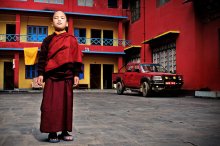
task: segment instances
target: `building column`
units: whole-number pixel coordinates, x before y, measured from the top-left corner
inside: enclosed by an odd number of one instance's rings
[[[21,14],[16,14],[16,35],[19,35],[16,37],[16,41],[19,42],[20,42],[20,23],[21,25],[20,18],[21,20],[20,15]]]
[[[118,8],[121,9],[122,9],[122,0],[119,0],[118,3]]]
[[[14,54],[13,69],[14,67],[14,87],[15,89],[19,87],[18,84],[19,86],[19,53],[18,52]]]
[[[118,73],[121,68],[122,68],[123,64],[123,60],[122,56],[119,56],[118,59]]]
[[[72,35],[73,35],[73,18],[71,17],[69,17],[68,24],[68,33]]]
[[[122,21],[119,21],[118,24],[118,39],[121,40],[122,40],[123,36],[123,25]],[[120,43],[119,46],[121,45]]]
[[[119,21],[118,24],[118,40],[122,40],[123,38],[123,25],[122,21]],[[123,65],[123,60],[122,56],[119,56],[118,59],[118,72],[119,70]],[[119,43],[118,46],[124,47],[121,45],[123,45],[122,41],[117,42]]]

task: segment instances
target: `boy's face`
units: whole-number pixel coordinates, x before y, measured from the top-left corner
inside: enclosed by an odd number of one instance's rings
[[[62,12],[62,11],[58,11],[54,13],[53,18],[53,27],[54,27],[56,31],[62,31],[66,29],[64,28],[68,26],[66,15]]]

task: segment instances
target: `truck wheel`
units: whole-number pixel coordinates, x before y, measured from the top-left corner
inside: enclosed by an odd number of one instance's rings
[[[123,94],[124,90],[124,88],[121,82],[117,82],[116,86],[117,92],[118,96],[119,95]]]
[[[142,94],[145,98],[146,97],[149,95],[150,89],[149,84],[147,82],[143,82],[142,85]]]

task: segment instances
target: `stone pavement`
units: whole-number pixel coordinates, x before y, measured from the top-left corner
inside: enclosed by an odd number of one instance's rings
[[[74,129],[75,141],[71,142],[66,142],[62,141],[57,144],[53,144],[46,142],[47,134],[43,134],[39,132],[40,116],[40,106],[42,97],[42,93],[34,93],[0,94],[0,146],[45,146],[49,145],[66,146],[151,146],[216,146],[220,145],[220,100],[216,99],[209,99],[189,97],[171,97],[167,96],[159,97],[158,96],[146,98],[134,94],[118,95],[111,90],[99,92],[98,89],[96,92],[78,91],[74,91],[75,98],[74,101]]]

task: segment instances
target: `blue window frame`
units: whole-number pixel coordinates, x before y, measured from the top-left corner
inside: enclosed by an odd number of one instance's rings
[[[26,65],[25,68],[25,78],[27,79],[31,79],[38,76],[37,69],[37,65],[36,64],[34,65]]]
[[[79,79],[81,79],[79,80],[84,79],[84,65],[83,63],[81,69],[82,67],[82,73],[79,74]]]
[[[44,39],[48,34],[48,27],[46,26],[27,26],[27,41],[32,42],[42,42]]]
[[[84,28],[74,28],[74,35],[77,39],[79,44],[86,44],[86,29]]]

